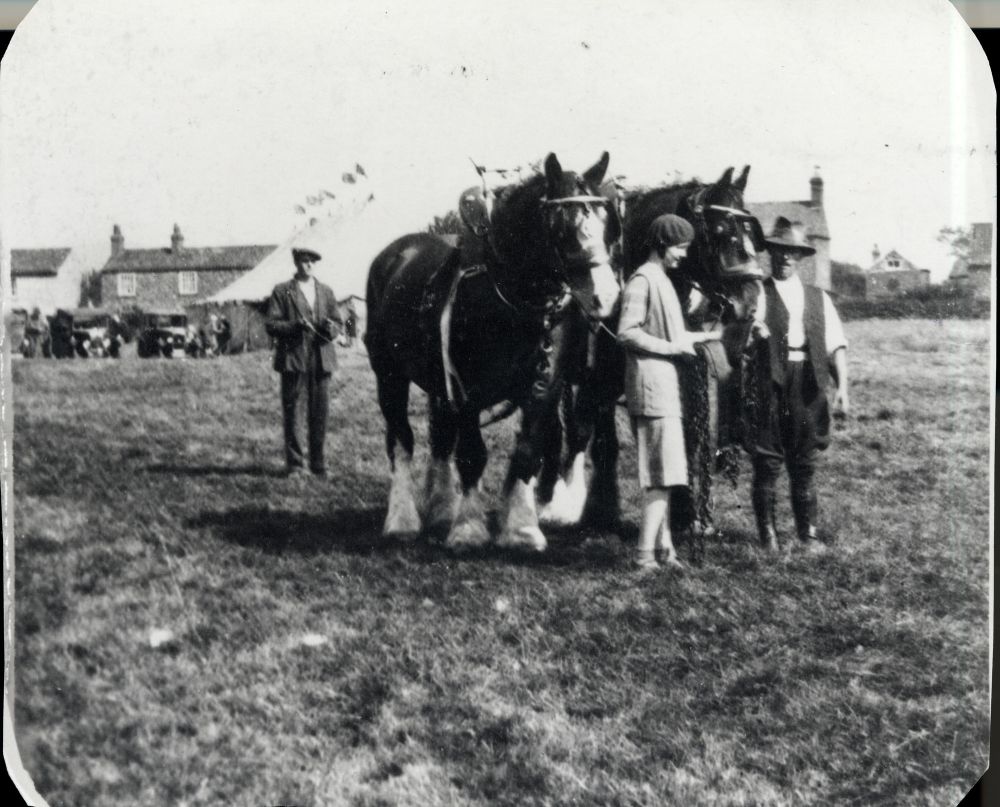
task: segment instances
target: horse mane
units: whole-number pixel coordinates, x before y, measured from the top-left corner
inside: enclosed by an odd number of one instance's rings
[[[501,262],[509,265],[533,262],[544,247],[542,220],[539,214],[539,203],[546,191],[546,180],[542,174],[536,174],[523,182],[502,187],[496,191],[496,198],[491,217],[491,229],[493,246]]]
[[[645,262],[649,248],[646,242],[646,234],[650,225],[657,217],[666,213],[683,214],[686,200],[694,193],[706,187],[706,184],[695,179],[683,182],[649,189],[638,189],[625,194],[626,213],[624,227],[625,255],[625,273],[630,274]]]

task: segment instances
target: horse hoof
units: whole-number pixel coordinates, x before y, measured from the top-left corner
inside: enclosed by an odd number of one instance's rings
[[[559,528],[574,526],[579,523],[579,516],[575,517],[550,502],[543,506],[539,514],[539,522],[547,526]]]
[[[561,479],[556,483],[551,500],[542,507],[538,519],[540,523],[558,527],[566,527],[578,525],[583,515],[586,498],[586,489],[578,484],[568,485]]]
[[[452,527],[445,542],[445,547],[455,552],[462,552],[483,547],[491,541],[489,532],[484,523],[472,521],[465,521]]]
[[[421,529],[421,522],[415,508],[393,508],[385,521],[383,528],[383,536],[399,540],[411,540],[419,534]]]
[[[447,534],[451,529],[456,517],[456,508],[449,509],[433,509],[427,513],[423,525],[426,532],[439,536]]]
[[[526,551],[543,552],[547,549],[547,541],[540,529],[533,527],[522,527],[515,530],[508,530],[503,532],[498,540],[498,546],[507,549]]]
[[[411,543],[415,541],[419,535],[419,530],[395,530],[384,530],[383,537],[388,540],[395,541],[401,543]]]

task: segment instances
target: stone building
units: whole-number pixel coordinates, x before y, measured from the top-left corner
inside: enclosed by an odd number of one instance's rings
[[[115,224],[111,238],[111,254],[101,271],[101,306],[115,310],[132,307],[148,310],[181,310],[186,306],[204,299],[227,286],[254,267],[275,249],[274,245],[215,247],[187,247],[178,225],[174,225],[169,248],[126,249],[120,227]]]
[[[826,290],[831,290],[830,236],[824,208],[824,184],[817,167],[816,172],[810,180],[810,197],[806,200],[789,201],[747,202],[747,208],[759,221],[765,233],[770,233],[777,218],[784,217],[794,223],[800,223],[804,228],[808,243],[816,249],[816,255],[800,260],[798,268],[803,282],[816,285]],[[764,252],[761,256],[762,267],[766,273],[770,272],[768,255]]]
[[[882,256],[877,244],[873,248],[872,256],[873,264],[865,270],[865,296],[869,299],[875,299],[894,296],[904,292],[924,288],[930,285],[930,270],[918,267],[894,249]]]
[[[949,276],[949,281],[959,286],[972,289],[976,297],[989,300],[991,292],[993,224],[989,222],[972,223],[971,242],[968,257],[957,259]]]

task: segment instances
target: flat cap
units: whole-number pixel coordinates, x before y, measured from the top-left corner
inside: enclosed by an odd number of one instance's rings
[[[320,254],[310,249],[294,248],[293,247],[292,252],[293,261],[303,261],[316,262],[322,259]]]

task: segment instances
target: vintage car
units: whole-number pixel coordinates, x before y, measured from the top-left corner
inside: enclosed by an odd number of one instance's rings
[[[169,358],[175,355],[184,356],[188,319],[186,313],[175,311],[146,311],[141,316],[137,346],[138,356],[142,358],[161,356]]]
[[[111,312],[104,309],[90,308],[57,309],[53,316],[49,317],[48,336],[42,346],[43,354],[54,358],[91,357],[104,357],[116,354],[116,339],[112,333],[114,329]]]
[[[108,357],[114,352],[112,346],[112,329],[111,312],[101,309],[81,308],[72,310],[72,337],[73,347],[76,355],[83,358],[92,357]]]

